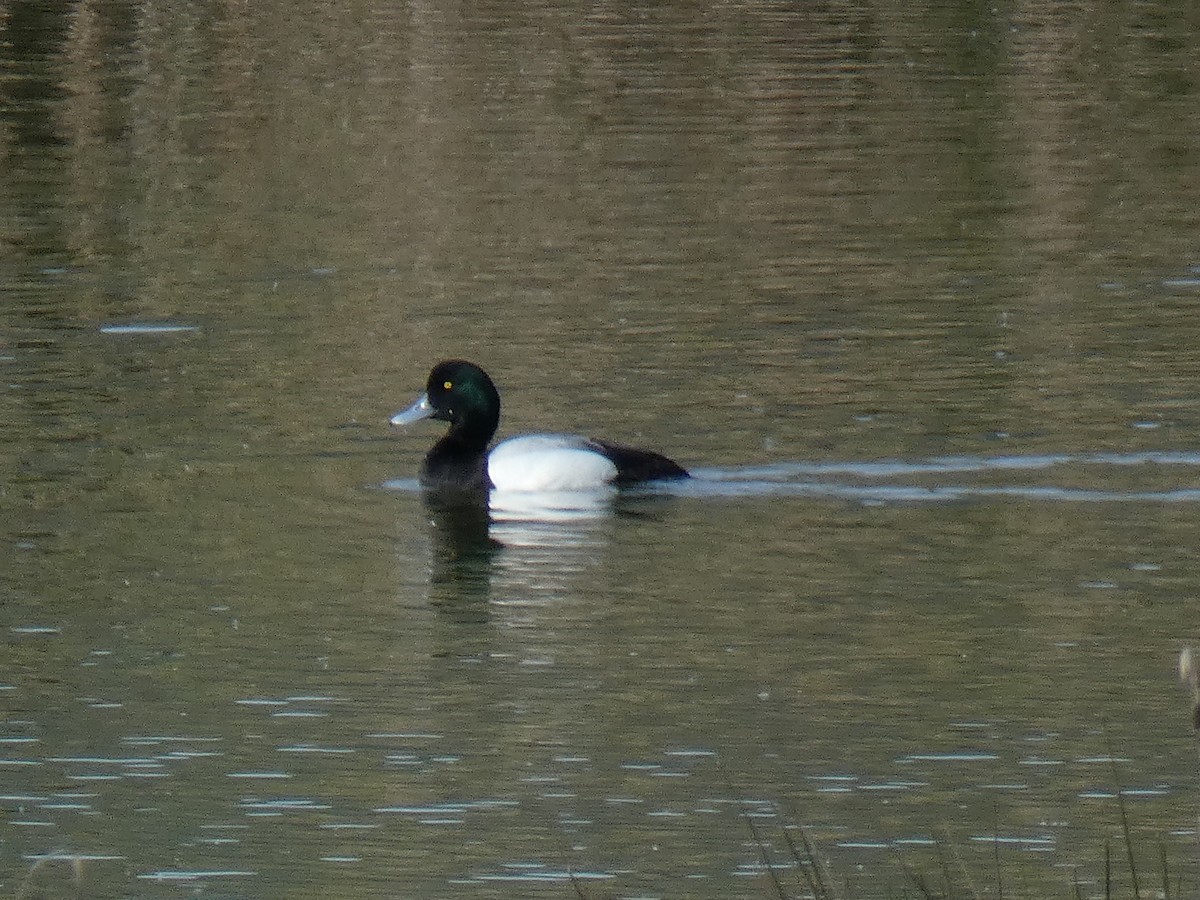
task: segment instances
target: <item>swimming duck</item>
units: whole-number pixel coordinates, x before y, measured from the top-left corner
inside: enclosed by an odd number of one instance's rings
[[[425,392],[409,407],[390,418],[391,425],[405,425],[427,418],[449,421],[449,431],[427,452],[420,477],[426,487],[470,490],[557,491],[591,490],[609,485],[620,486],[654,480],[687,478],[690,474],[675,462],[657,453],[579,436],[556,434],[521,435],[501,442],[488,453],[487,448],[498,427],[501,406],[499,393],[490,377],[478,366],[458,359],[440,362],[430,372]]]

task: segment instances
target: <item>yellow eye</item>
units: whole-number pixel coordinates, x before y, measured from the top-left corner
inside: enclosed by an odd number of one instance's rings
[[[443,383],[443,389],[449,390],[453,388],[453,383],[448,380]]]

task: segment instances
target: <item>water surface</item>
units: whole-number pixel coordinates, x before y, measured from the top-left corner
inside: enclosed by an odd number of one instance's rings
[[[1086,12],[1019,5],[951,12],[884,4],[462,8],[365,2],[339,9],[13,4],[0,13],[0,629],[0,891],[13,896],[765,897],[805,893],[790,841],[805,835],[845,896],[895,896],[913,886],[904,866],[966,894],[1102,896],[1106,843],[1126,892],[1122,803],[1142,888],[1159,884],[1160,850],[1184,893],[1195,886],[1196,756],[1189,694],[1175,685],[1175,656],[1196,635],[1198,209],[1196,22],[1166,3]],[[555,519],[431,505],[413,481],[438,425],[390,431],[385,419],[419,390],[433,361],[453,355],[485,364],[505,395],[503,431],[571,430],[657,448],[696,471],[693,482],[637,492]]]

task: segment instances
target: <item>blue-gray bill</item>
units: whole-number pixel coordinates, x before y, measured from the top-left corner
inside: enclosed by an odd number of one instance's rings
[[[427,393],[422,393],[412,405],[406,409],[393,415],[390,420],[390,424],[394,426],[406,425],[429,417],[435,414],[437,410],[430,402]]]

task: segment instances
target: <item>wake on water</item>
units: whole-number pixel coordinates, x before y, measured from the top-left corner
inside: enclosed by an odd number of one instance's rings
[[[1104,469],[1122,470],[1123,478],[1135,467],[1167,467],[1200,469],[1200,452],[1142,452],[987,456],[951,456],[904,460],[784,462],[761,466],[692,469],[693,479],[647,485],[627,493],[702,498],[765,497],[825,497],[868,503],[952,502],[976,498],[1008,498],[1050,502],[1101,502],[1182,503],[1200,502],[1200,488],[1189,485],[1141,488],[1110,486]],[[416,479],[400,479],[384,483],[384,489],[406,492],[421,489]],[[1087,478],[1073,478],[1071,484],[1056,483],[1055,473],[1069,469],[1087,471]],[[995,483],[1013,476],[1023,477],[1022,483]]]

